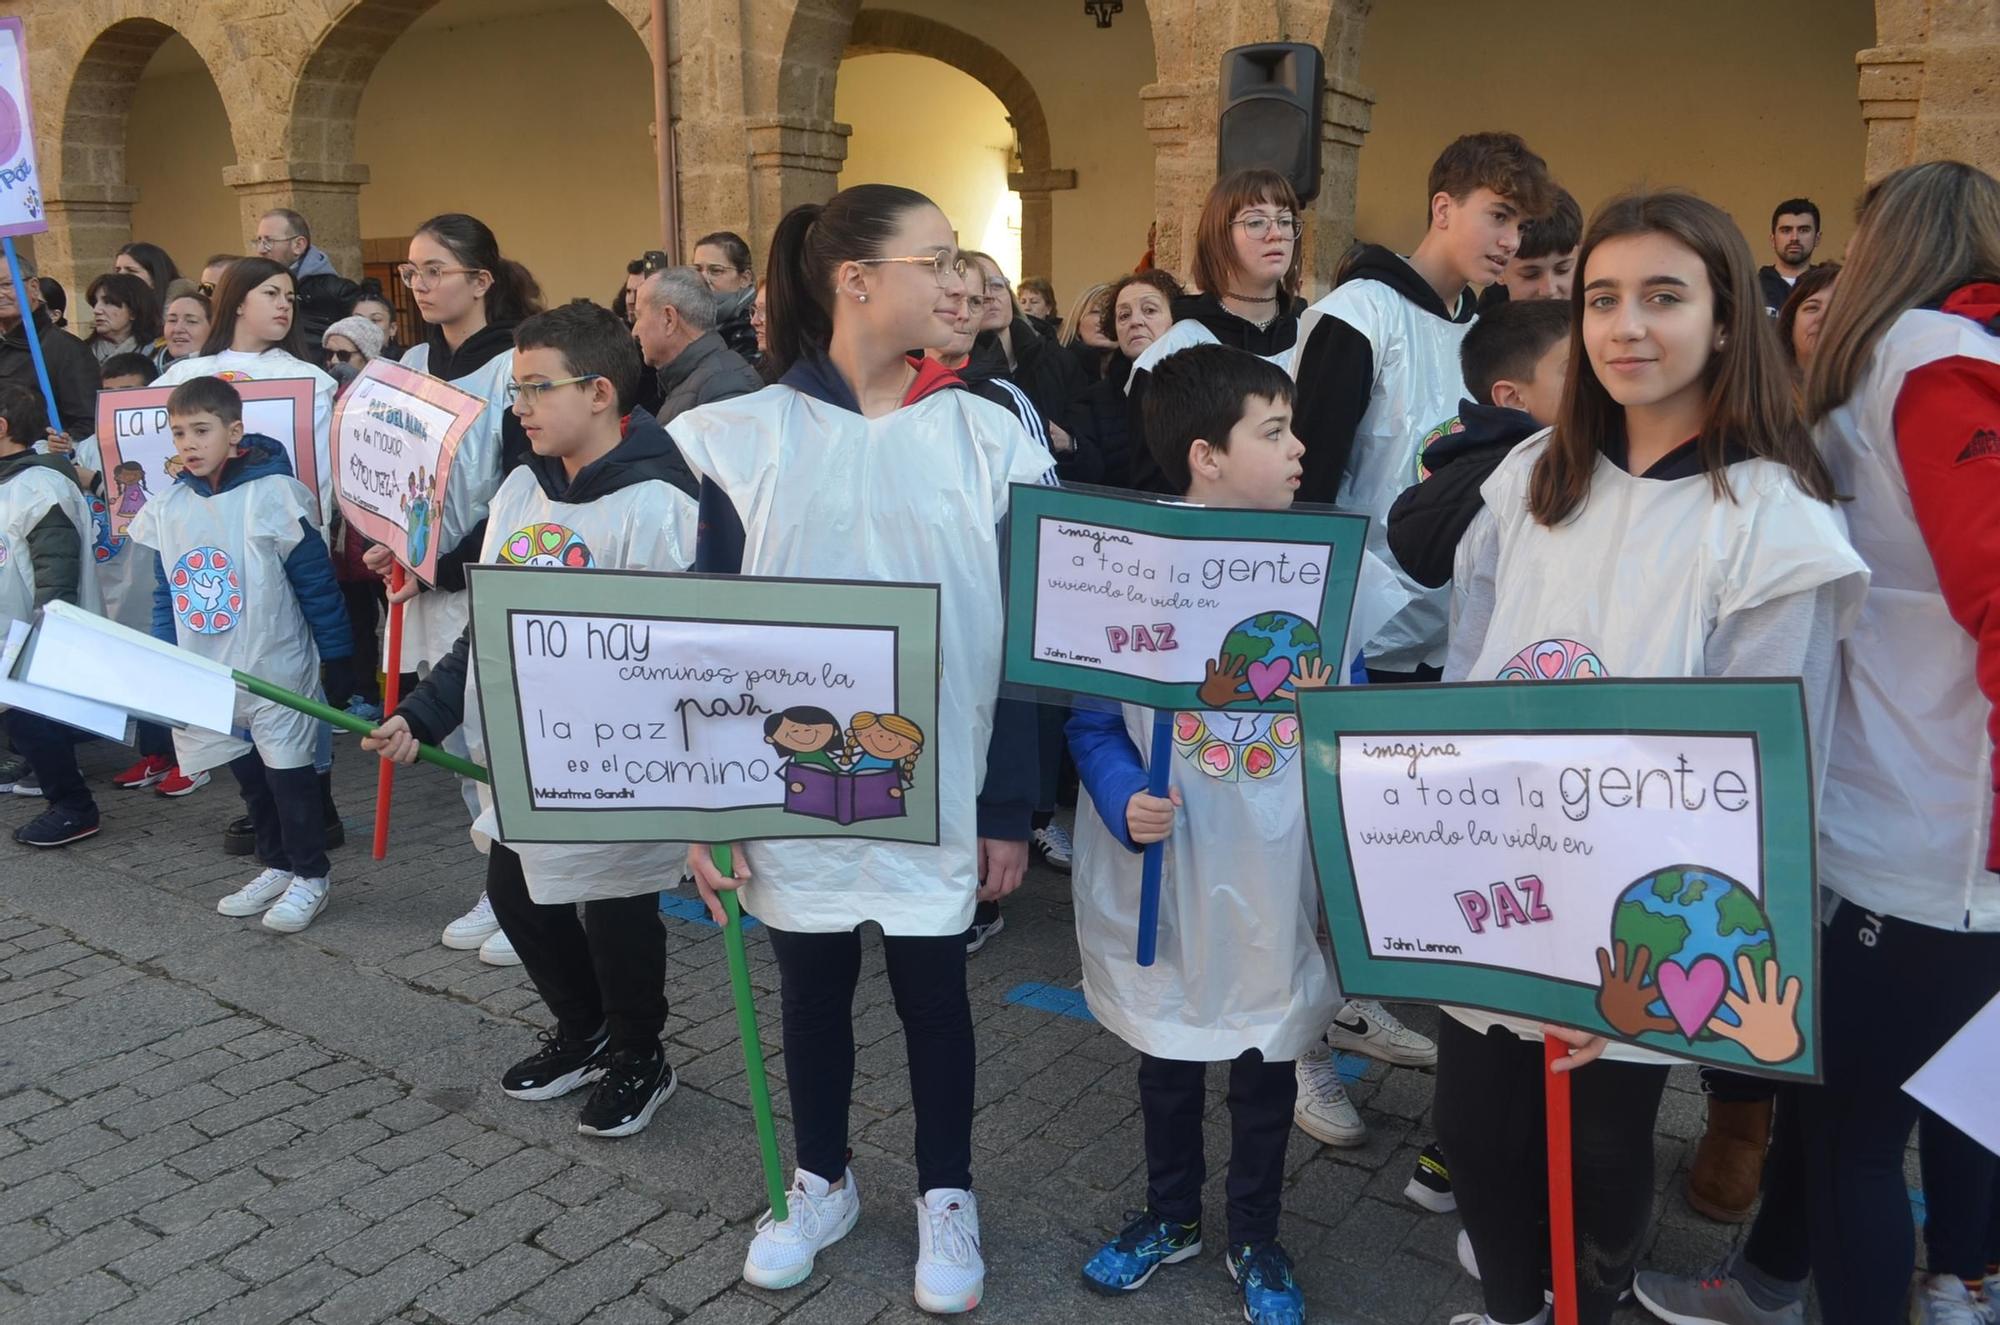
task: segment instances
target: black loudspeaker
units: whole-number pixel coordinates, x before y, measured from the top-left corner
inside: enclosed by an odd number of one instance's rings
[[[1310,44],[1273,42],[1239,46],[1223,53],[1219,86],[1221,105],[1218,139],[1218,175],[1253,167],[1271,168],[1287,176],[1302,203],[1309,203],[1321,188],[1321,125],[1325,80],[1322,51]]]

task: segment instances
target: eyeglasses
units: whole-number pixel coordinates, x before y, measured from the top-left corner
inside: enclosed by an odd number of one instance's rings
[[[1296,238],[1301,232],[1301,223],[1296,216],[1289,214],[1272,215],[1263,213],[1251,213],[1233,220],[1230,225],[1243,227],[1252,239],[1260,240],[1266,238],[1275,227],[1284,237]]]
[[[599,379],[602,374],[585,374],[568,378],[539,382],[510,380],[505,388],[504,399],[506,407],[531,412],[547,392],[558,387],[583,384]]]
[[[967,294],[966,299],[967,308],[973,311],[979,311],[988,303],[993,301],[982,295],[973,295]]]
[[[434,287],[444,276],[452,274],[475,274],[485,269],[461,267],[446,267],[440,264],[426,264],[420,267],[407,262],[396,266],[396,274],[406,287],[413,289],[426,289]]]
[[[722,279],[736,273],[737,269],[727,264],[694,264],[693,269],[707,280],[715,280]]]
[[[863,265],[888,264],[918,264],[931,266],[940,288],[946,286],[950,277],[963,282],[970,270],[970,263],[963,255],[949,249],[941,249],[931,254],[894,257],[865,258],[854,260]]]
[[[253,247],[261,253],[277,247],[291,242],[299,236],[291,235],[276,238],[259,235],[253,239]]]

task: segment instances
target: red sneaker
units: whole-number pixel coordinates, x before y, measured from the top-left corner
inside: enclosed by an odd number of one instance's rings
[[[114,786],[127,789],[142,789],[160,783],[175,771],[172,760],[164,756],[144,756],[131,766],[111,778]]]
[[[178,797],[190,794],[210,782],[210,775],[205,771],[199,772],[190,777],[183,775],[177,764],[158,784],[156,789],[158,794],[169,797]]]

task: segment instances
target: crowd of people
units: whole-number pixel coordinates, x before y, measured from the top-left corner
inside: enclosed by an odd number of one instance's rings
[[[628,262],[611,302],[554,305],[477,217],[447,212],[418,226],[398,272],[423,326],[407,348],[383,291],[342,278],[294,211],[260,217],[251,255],[216,254],[190,282],[157,245],[130,243],[87,289],[88,335],[71,334],[60,287],[0,285],[0,621],[65,600],[377,722],[362,750],[407,764],[424,742],[483,759],[465,575],[525,529],[561,523],[603,568],[937,583],[943,632],[937,844],[757,841],[725,872],[706,846],[506,842],[482,784],[462,784],[485,889],[440,940],[528,973],[554,1024],[501,1081],[509,1096],[546,1101],[589,1087],[578,1129],[605,1138],[640,1132],[673,1093],[660,889],[686,873],[718,921],[720,893],[739,888],[776,955],[796,1169],[786,1217],[757,1221],[742,1278],[768,1290],[801,1284],[861,1213],[848,1147],[861,925],[879,925],[915,1103],[918,1306],[966,1312],[986,1291],[971,1146],[977,1056],[965,973],[1035,856],[1069,878],[1089,1008],[1136,1051],[1147,1185],[1139,1212],[1080,1267],[1090,1290],[1120,1296],[1202,1252],[1206,1066],[1229,1064],[1224,1261],[1252,1325],[1306,1319],[1281,1217],[1290,1130],[1337,1148],[1367,1139],[1335,1061],[1342,1051],[1435,1072],[1434,1127],[1405,1195],[1463,1220],[1458,1253],[1486,1306],[1457,1325],[1531,1325],[1551,1319],[1542,1026],[1449,1006],[1433,1041],[1375,1002],[1344,997],[1327,951],[1296,762],[1267,779],[1219,780],[1177,755],[1166,797],[1148,791],[1150,710],[1107,704],[1033,708],[999,693],[999,529],[1010,483],[1095,483],[1214,506],[1275,510],[1316,502],[1369,515],[1368,546],[1399,578],[1399,610],[1354,646],[1353,684],[1494,679],[1523,640],[1582,639],[1613,676],[1800,678],[1819,768],[1823,1084],[1796,1085],[1705,1069],[1710,1118],[1685,1190],[1696,1211],[1750,1230],[1723,1266],[1689,1277],[1640,1265],[1655,1201],[1654,1131],[1670,1058],[1560,1027],[1572,1076],[1578,1320],[1601,1325],[1628,1300],[1675,1325],[1801,1323],[1808,1282],[1834,1325],[1974,1325],[2000,1318],[2000,1160],[1904,1095],[1900,1084],[2000,989],[2000,846],[1992,834],[2000,669],[2000,182],[1952,161],[1899,170],[1862,195],[1844,265],[1817,263],[1820,209],[1803,197],[1776,206],[1765,267],[1723,211],[1689,192],[1633,192],[1585,213],[1519,137],[1477,132],[1447,145],[1429,174],[1426,232],[1409,254],[1358,243],[1324,292],[1304,288],[1301,203],[1283,174],[1247,169],[1215,181],[1180,276],[1145,262],[1074,297],[959,246],[951,218],[915,190],[863,184],[784,216],[759,279],[741,236],[703,235],[685,266],[656,251]],[[282,446],[246,430],[238,381],[309,379],[317,472],[328,474],[332,404],[368,360],[388,355],[492,402],[461,442],[441,502],[436,582],[408,580],[297,480]],[[339,834],[328,727],[246,693],[227,735],[142,724],[117,788],[186,797],[227,767],[244,801],[221,845],[261,867],[217,909],[289,934],[324,912]],[[113,536],[95,418],[99,390],[163,385],[180,474]],[[69,729],[11,709],[0,790],[47,801],[14,840],[56,848],[101,830]],[[1140,852],[1168,842],[1158,963],[1132,960]],[[241,601],[223,628],[176,591],[192,557],[223,553]],[[383,713],[379,638],[388,603],[403,603],[401,702]],[[1913,1131],[1924,1163],[1923,1270],[1902,1172]],[[1204,913],[1224,904],[1255,916],[1255,955]],[[28,360],[33,336],[49,370],[52,416]]]

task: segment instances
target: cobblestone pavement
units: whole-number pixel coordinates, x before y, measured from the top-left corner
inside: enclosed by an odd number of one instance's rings
[[[427,767],[400,777],[391,857],[377,865],[366,854],[374,768],[345,741],[337,777],[350,845],[336,852],[332,904],[305,934],[288,937],[215,914],[214,901],[255,869],[220,853],[220,827],[241,808],[225,778],[178,802],[104,786],[123,749],[84,749],[105,813],[101,836],[60,853],[0,847],[0,1318],[42,1325],[201,1322],[689,1322],[693,1325],[895,1325],[924,1319],[909,1299],[915,1232],[912,1113],[898,1025],[874,945],[855,1010],[859,1049],[852,1138],[865,1213],[805,1287],[776,1294],[745,1287],[737,1275],[763,1193],[719,930],[670,901],[668,1046],[682,1086],[640,1137],[604,1142],[575,1133],[577,1098],[532,1105],[502,1095],[500,1071],[531,1048],[545,1015],[524,976],[439,947],[437,931],[476,898],[481,874],[454,786]],[[980,1062],[975,1164],[990,1277],[978,1318],[991,1322],[1230,1321],[1238,1316],[1216,1243],[1196,1262],[1166,1270],[1135,1298],[1108,1303],[1080,1289],[1078,1267],[1144,1194],[1133,1053],[1068,1005],[1079,976],[1064,879],[1039,868],[970,972]],[[1422,1213],[1399,1195],[1428,1131],[1429,1075],[1353,1060],[1368,1144],[1339,1152],[1292,1135],[1283,1227],[1316,1321],[1403,1325],[1474,1309],[1477,1295],[1454,1261],[1455,1218]],[[1676,1072],[1656,1141],[1661,1198],[1649,1263],[1686,1270],[1720,1255],[1730,1233],[1690,1213],[1677,1191],[1703,1115],[1691,1073]],[[769,944],[753,929],[748,943],[779,1114],[787,1113]],[[1219,1216],[1228,1126],[1216,1071],[1209,1104],[1210,1210]],[[0,829],[25,821],[40,803],[3,798]],[[1412,1024],[1430,1028],[1435,1014],[1407,1008]]]

